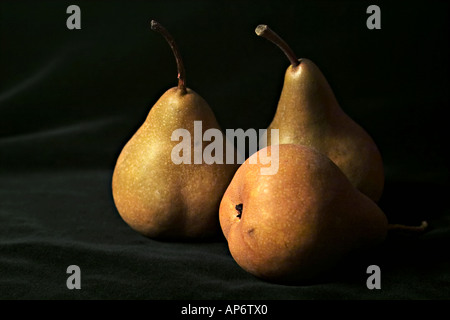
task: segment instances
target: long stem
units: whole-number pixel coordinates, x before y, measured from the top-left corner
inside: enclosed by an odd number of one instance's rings
[[[419,234],[424,232],[428,226],[428,224],[426,221],[422,221],[421,225],[419,226],[409,226],[398,224],[389,224],[388,227],[388,231],[391,232],[399,232],[411,234]]]
[[[288,44],[277,34],[266,25],[258,25],[255,30],[255,33],[259,36],[263,37],[269,40],[273,43],[277,45],[285,54],[289,60],[292,66],[295,67],[299,65],[299,62],[295,54]]]
[[[154,20],[151,20],[151,29],[163,35],[166,40],[170,46],[172,50],[176,60],[178,73],[178,88],[184,92],[186,92],[186,78],[184,65],[182,60],[181,55],[175,42],[172,36],[161,24]]]

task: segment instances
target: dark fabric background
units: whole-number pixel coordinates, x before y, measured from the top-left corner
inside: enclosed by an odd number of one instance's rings
[[[448,159],[444,156],[448,143],[448,17],[449,7],[446,1],[379,3],[382,13],[382,30],[367,30],[366,25],[368,1],[242,1],[48,1],[1,1],[0,6],[0,299],[450,299],[450,216],[448,206]],[[392,223],[418,224],[427,219],[430,225],[428,232],[418,238],[390,239],[378,249],[350,262],[337,277],[315,285],[287,286],[264,282],[244,272],[232,259],[223,238],[201,243],[161,242],[144,238],[129,228],[118,215],[111,196],[111,177],[115,162],[123,146],[142,123],[154,102],[169,88],[176,85],[176,68],[172,53],[162,37],[150,30],[150,19],[156,19],[168,28],[175,38],[182,53],[187,71],[187,85],[207,100],[223,128],[266,128],[273,116],[288,62],[279,49],[253,33],[257,24],[266,23],[286,39],[298,56],[311,59],[323,70],[344,110],[370,133],[382,151],[386,172],[386,188],[380,204]],[[66,29],[66,7],[71,4],[79,4],[82,14],[82,30]],[[366,268],[371,264],[380,265],[382,273],[382,290],[368,290]],[[82,290],[68,290],[66,268],[73,264],[80,266]]]

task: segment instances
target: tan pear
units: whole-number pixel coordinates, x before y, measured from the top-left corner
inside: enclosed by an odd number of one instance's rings
[[[177,47],[171,35],[157,21],[152,21],[152,29],[161,33],[166,39],[174,52],[178,67],[179,79],[178,86],[167,90],[151,109],[145,121],[125,146],[119,156],[114,170],[112,184],[114,201],[121,216],[133,229],[148,237],[162,239],[194,239],[210,237],[220,233],[218,210],[221,198],[237,168],[237,166],[217,163],[208,164],[203,161],[195,164],[194,153],[199,144],[194,138],[194,121],[201,121],[202,134],[210,128],[221,129],[211,109],[205,100],[193,90],[186,88],[184,67]],[[192,138],[189,145],[191,163],[173,163],[172,154],[181,141],[172,139],[172,133],[178,129],[187,130]],[[200,141],[200,151],[203,152],[207,144]]]
[[[359,250],[368,250],[384,241],[387,234],[388,224],[385,214],[374,202],[354,187],[338,167],[326,156],[311,148],[301,145],[285,144],[279,146],[279,168],[277,173],[272,175],[261,175],[261,168],[266,166],[259,159],[259,155],[263,149],[252,155],[237,171],[225,193],[220,206],[220,223],[231,254],[237,263],[246,271],[258,277],[274,282],[291,283],[316,281],[349,255]],[[270,154],[272,145],[265,149]]]
[[[310,59],[297,59],[291,48],[274,32],[265,25],[259,25],[255,30],[258,35],[266,38],[278,45],[288,57],[291,64],[286,70],[283,87],[275,115],[263,140],[267,139],[267,145],[271,144],[271,129],[279,129],[279,144],[301,144],[315,149],[329,157],[343,172],[354,186],[373,200],[378,201],[381,197],[384,185],[384,172],[382,158],[376,144],[366,131],[354,121],[341,109],[331,88],[325,77],[319,69]]]

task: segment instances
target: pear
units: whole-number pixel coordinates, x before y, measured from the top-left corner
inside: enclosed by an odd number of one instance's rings
[[[341,109],[331,88],[325,77],[320,70],[310,59],[297,59],[291,48],[278,35],[265,25],[259,25],[255,31],[258,36],[264,37],[278,45],[287,56],[291,63],[285,73],[284,82],[281,94],[274,117],[267,131],[267,136],[262,137],[263,147],[271,144],[271,129],[279,129],[279,144],[300,144],[313,148],[329,157],[343,172],[355,187],[376,202],[381,198],[384,185],[384,172],[382,158],[376,144],[366,131],[354,121]]]
[[[212,128],[220,130],[220,126],[207,102],[197,93],[186,87],[185,69],[179,52],[173,38],[165,28],[156,21],[151,22],[152,29],[162,34],[166,39],[174,53],[178,68],[178,86],[167,90],[152,107],[144,123],[126,144],[118,157],[112,180],[112,188],[114,201],[120,215],[129,226],[138,232],[150,238],[173,240],[186,239],[202,239],[221,234],[218,217],[218,210],[221,199],[236,169],[236,165],[215,163],[181,163],[177,164],[172,161],[172,151],[181,142],[172,140],[172,133],[178,129],[185,129],[194,137],[194,121],[201,121],[203,132]],[[191,156],[196,152],[194,146],[195,139],[190,139]],[[202,152],[206,145],[202,140],[201,147]]]
[[[237,171],[226,191],[220,205],[219,215],[221,227],[228,244],[231,255],[240,267],[255,276],[270,281],[284,283],[296,283],[316,281],[340,263],[346,257],[361,250],[370,250],[384,241],[387,235],[388,223],[386,216],[374,202],[354,187],[338,167],[326,156],[311,148],[301,145],[285,144],[279,146],[278,156],[279,168],[277,174],[261,175],[261,168],[265,167],[259,157],[260,153],[264,150],[273,157],[272,145],[260,150],[247,159]]]

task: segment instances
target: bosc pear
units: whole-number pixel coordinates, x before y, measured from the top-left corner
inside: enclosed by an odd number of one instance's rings
[[[124,147],[119,156],[113,173],[112,186],[114,201],[120,215],[129,226],[140,233],[151,238],[175,240],[208,238],[220,234],[218,211],[220,201],[237,167],[236,165],[215,163],[208,164],[203,161],[197,163],[193,160],[186,163],[174,163],[172,155],[180,141],[173,138],[173,133],[180,129],[190,134],[191,140],[188,146],[188,156],[182,151],[184,157],[191,160],[199,148],[194,139],[194,121],[201,121],[202,134],[209,129],[221,129],[209,105],[199,94],[186,87],[185,69],[177,46],[169,32],[157,22],[152,19],[151,28],[164,36],[174,53],[178,69],[178,86],[166,91],[151,109],[145,121]],[[206,143],[202,141],[200,152],[204,151]]]
[[[366,131],[342,110],[329,84],[320,69],[309,59],[298,59],[293,51],[286,42],[266,25],[259,25],[255,31],[258,36],[264,37],[277,45],[287,56],[291,64],[286,71],[282,90],[274,117],[267,131],[267,137],[263,137],[262,142],[267,141],[269,146],[271,139],[271,129],[279,129],[279,144],[301,144],[315,149],[329,157],[343,172],[356,188],[376,202],[380,199],[384,186],[384,172],[382,158],[376,144]]]
[[[260,150],[247,159],[236,172],[221,201],[219,213],[221,227],[232,256],[239,266],[254,276],[273,282],[291,284],[318,282],[333,273],[333,269],[355,253],[373,249],[386,239],[387,234],[419,234],[425,230],[427,225],[424,221],[420,227],[389,224],[384,212],[369,198],[354,187],[338,167],[326,156],[311,148],[301,145],[285,144],[278,147],[278,158],[272,151],[273,145]],[[273,161],[278,161],[278,172],[274,174],[261,174],[263,168],[267,167],[267,162],[260,159],[263,151],[270,155]]]

